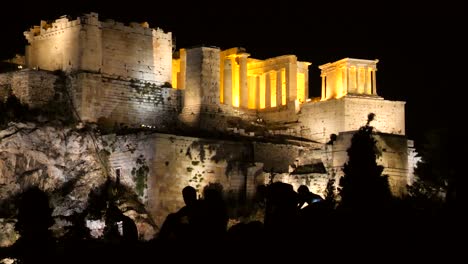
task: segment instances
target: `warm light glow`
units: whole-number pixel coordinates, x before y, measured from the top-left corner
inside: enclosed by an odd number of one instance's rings
[[[297,73],[297,98],[300,103],[304,103],[305,101],[305,74],[303,73]]]
[[[180,59],[173,59],[172,62],[172,86],[173,88],[177,88],[178,86],[178,82],[177,84],[178,77],[180,73]]]
[[[328,63],[319,67],[323,71],[321,72],[322,80],[322,99],[325,100],[333,98],[340,98],[346,96],[347,94],[372,95],[376,95],[375,86],[375,75],[377,60],[367,60],[346,58],[332,63]]]
[[[344,69],[340,69],[334,74],[336,74],[336,78],[335,80],[336,84],[335,85],[335,89],[334,94],[336,94],[336,98],[340,98],[346,95],[346,90],[343,83],[344,77]]]
[[[256,107],[256,97],[257,81],[257,77],[255,76],[248,76],[248,108],[251,109],[255,109]]]
[[[286,87],[286,70],[283,68],[281,71],[281,105],[286,105],[287,98]]]
[[[239,107],[240,103],[240,89],[239,70],[239,66],[233,59],[232,72],[232,105],[236,107]]]
[[[364,92],[365,76],[365,72],[364,68],[360,67],[358,69],[358,92],[359,94],[363,94],[365,91]]]
[[[266,91],[265,74],[262,74],[260,77],[260,81],[259,94],[260,98],[259,99],[259,107],[260,109],[264,109],[266,106],[265,98],[266,94]]]
[[[287,55],[265,60],[261,60],[247,57],[251,55],[244,51],[237,48],[232,48],[221,52],[220,57],[221,61],[220,70],[220,102],[237,107],[252,109],[258,109],[273,108],[279,105],[285,105],[296,100],[300,103],[304,103],[307,96],[307,73],[302,69],[310,64],[303,62],[298,62],[296,57],[292,55]]]
[[[275,75],[277,75],[276,71],[271,71],[269,75],[270,75],[270,99],[271,107],[276,107],[277,105],[277,88],[277,79],[276,81],[277,76]]]

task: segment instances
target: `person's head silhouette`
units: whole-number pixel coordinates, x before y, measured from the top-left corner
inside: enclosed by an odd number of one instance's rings
[[[48,195],[37,187],[30,187],[21,194],[18,206],[18,220],[15,226],[16,230],[26,239],[40,239],[49,234],[49,227],[53,225],[54,221],[52,215],[52,210],[49,205],[49,199]]]
[[[194,204],[197,200],[197,193],[195,188],[191,186],[187,186],[183,188],[182,193],[184,201],[186,205],[190,205]]]

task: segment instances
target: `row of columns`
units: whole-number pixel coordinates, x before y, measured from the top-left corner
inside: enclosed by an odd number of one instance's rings
[[[371,68],[367,67],[357,67],[353,68],[354,70],[354,74],[350,74],[350,67],[346,67],[348,68],[342,69],[345,76],[346,77],[342,79],[348,83],[344,83],[344,87],[347,87],[347,92],[350,93],[361,94],[376,95],[376,79],[375,77],[376,71]],[[364,78],[361,78],[360,73],[362,71],[364,71]]]
[[[229,104],[237,107],[255,109],[259,109],[275,107],[281,105],[286,105],[290,94],[288,87],[297,86],[297,69],[290,64],[286,67],[278,70],[273,70],[263,73],[248,76],[247,65],[247,60],[248,54],[238,54],[236,55],[228,56],[224,63],[223,96],[225,104]],[[275,99],[272,100],[272,93],[276,93]],[[234,96],[239,95],[238,101]],[[238,58],[238,65],[235,58]],[[283,98],[283,92],[285,97],[285,101]],[[254,97],[253,101],[249,100]]]
[[[342,67],[341,69],[322,75],[322,99],[325,99],[344,96],[349,93],[356,94],[377,95],[376,82],[376,72],[374,68],[368,67]]]

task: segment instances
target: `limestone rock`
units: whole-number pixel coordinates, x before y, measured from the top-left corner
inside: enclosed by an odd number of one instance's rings
[[[10,123],[6,129],[0,131],[0,207],[6,211],[0,218],[8,217],[8,213],[14,217],[15,211],[11,201],[25,189],[31,186],[37,186],[42,190],[48,193],[50,197],[50,205],[53,209],[53,216],[56,220],[55,230],[59,230],[55,234],[63,234],[63,229],[71,223],[66,218],[84,212],[88,205],[89,195],[92,190],[101,186],[105,183],[108,175],[105,157],[99,154],[102,144],[100,136],[88,130],[82,130],[56,125],[42,125],[31,123]],[[140,206],[139,210],[131,210],[131,218],[137,223],[141,237],[150,238],[155,232],[155,226],[146,213],[144,207]],[[132,201],[137,204],[140,201]],[[4,228],[9,227],[3,224]]]

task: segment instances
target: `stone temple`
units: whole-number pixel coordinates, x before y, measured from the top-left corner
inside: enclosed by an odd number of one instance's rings
[[[405,136],[405,102],[386,100],[379,95],[376,84],[378,60],[346,58],[319,66],[322,81],[320,98],[309,98],[308,69],[313,63],[299,60],[295,55],[283,55],[263,60],[256,59],[243,48],[237,47],[223,50],[217,47],[203,46],[176,49],[170,32],[141,23],[124,24],[113,20],[100,21],[97,13],[89,13],[74,19],[64,16],[52,21],[44,21],[24,33],[28,42],[24,55],[13,60],[21,69],[0,73],[0,99],[13,94],[32,108],[46,107],[53,99],[67,101],[82,124],[96,124],[104,130],[111,131],[115,128],[143,128],[153,132],[122,135],[102,133],[100,147],[109,149],[109,174],[127,185],[137,189],[141,199],[156,224],[160,225],[168,213],[174,211],[183,205],[181,189],[189,184],[200,190],[209,183],[221,184],[226,195],[237,201],[246,201],[255,196],[257,186],[273,181],[291,182],[295,189],[301,184],[306,184],[314,192],[323,194],[328,181],[341,176],[353,132],[365,124],[369,113],[375,113],[374,125],[381,153],[378,162],[384,166],[393,194],[401,197],[412,178],[415,156],[412,141]],[[0,162],[0,183],[14,182],[14,172],[8,172],[5,164],[13,162],[2,155]],[[51,177],[57,166],[50,162],[43,164],[47,175]],[[135,176],[138,171],[145,172],[142,180]],[[28,162],[24,170],[31,171],[33,162]],[[330,139],[333,134],[338,137],[330,145]]]

